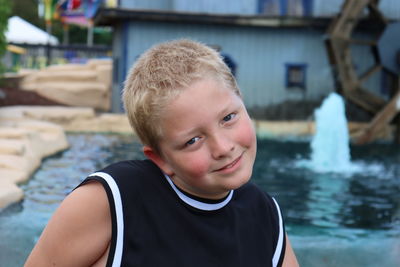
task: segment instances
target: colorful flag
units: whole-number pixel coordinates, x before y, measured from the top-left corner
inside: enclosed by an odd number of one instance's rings
[[[61,12],[68,10],[69,11],[79,9],[79,8],[81,5],[81,0],[59,0],[57,5],[57,9],[60,10],[61,10]]]
[[[73,10],[79,8],[81,4],[81,0],[69,0],[67,1],[68,5],[67,6],[68,10]]]
[[[83,0],[83,6],[85,17],[89,18],[93,18],[96,13],[98,9],[101,5],[103,2],[103,0]]]

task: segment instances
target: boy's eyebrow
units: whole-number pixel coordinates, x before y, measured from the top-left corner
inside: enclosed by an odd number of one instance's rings
[[[240,101],[234,98],[230,98],[229,101],[222,103],[223,107],[220,111],[219,110],[216,116],[217,118],[224,117],[229,113],[235,110],[239,110],[241,106]],[[185,130],[184,130],[176,136],[176,139],[182,141],[179,139],[189,138],[193,135],[197,134],[199,129],[199,127],[193,127],[193,128]]]
[[[229,115],[225,113],[227,113],[233,111],[231,110],[236,110],[240,108],[240,102],[235,98],[229,98],[231,99],[227,102],[225,102],[225,108],[224,106],[220,112],[219,111],[219,116],[224,116]]]

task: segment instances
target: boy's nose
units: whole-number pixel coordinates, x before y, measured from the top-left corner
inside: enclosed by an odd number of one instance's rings
[[[219,159],[228,156],[234,149],[234,143],[227,136],[221,135],[214,135],[212,139],[211,145],[210,145],[212,157],[215,159]]]

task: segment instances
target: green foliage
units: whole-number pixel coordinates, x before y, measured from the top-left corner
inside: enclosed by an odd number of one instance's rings
[[[7,29],[7,27],[8,19],[10,11],[10,1],[8,0],[0,0],[0,58],[2,58],[6,50],[7,42],[5,37],[5,33]],[[2,74],[3,73],[5,69],[3,65],[1,63],[0,66],[0,74]]]
[[[46,31],[45,21],[44,18],[40,18],[38,14],[38,6],[39,0],[0,0],[0,1],[5,2],[12,2],[12,15],[18,16],[32,24]],[[69,25],[69,44],[86,44],[87,40],[87,28],[74,25]],[[111,45],[112,39],[112,35],[111,30],[104,30],[100,31],[95,31],[94,36],[94,44]],[[58,20],[53,20],[51,34],[58,38],[61,44],[64,36],[62,23]]]
[[[70,25],[69,30],[69,39],[71,44],[86,44],[87,42],[87,28],[74,25]],[[94,44],[99,45],[111,45],[112,43],[112,32],[110,29],[104,28],[95,28],[93,38]],[[62,41],[62,37],[56,36]]]
[[[12,2],[11,11],[11,16],[17,16],[40,28],[45,29],[45,24],[44,19],[39,17],[38,10],[39,0],[13,0],[8,2]]]

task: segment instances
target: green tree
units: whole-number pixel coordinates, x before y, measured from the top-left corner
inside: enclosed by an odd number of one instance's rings
[[[10,1],[8,0],[0,0],[0,59],[4,56],[6,49],[7,43],[5,35],[5,33],[7,29],[8,19],[10,11]],[[4,68],[3,64],[0,63],[0,74],[4,73],[5,68]]]
[[[17,16],[42,29],[45,29],[45,24],[44,19],[39,17],[38,10],[39,0],[13,0],[8,2],[12,2],[11,12],[10,16]]]

